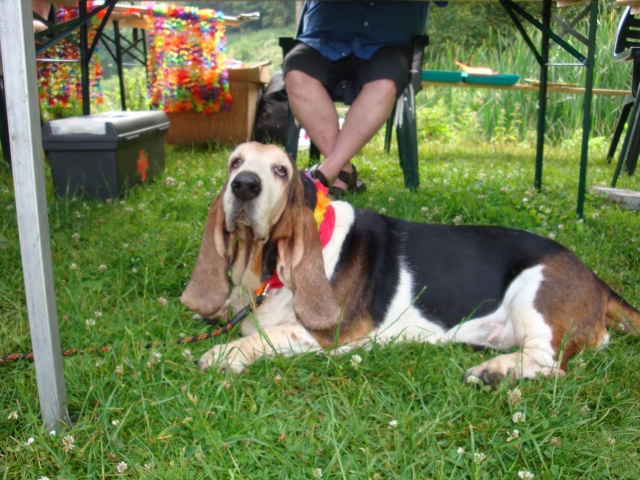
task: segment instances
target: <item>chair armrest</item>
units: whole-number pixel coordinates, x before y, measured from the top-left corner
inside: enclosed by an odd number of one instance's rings
[[[291,51],[295,43],[295,39],[292,37],[279,37],[279,46],[281,47],[282,51],[283,58]]]

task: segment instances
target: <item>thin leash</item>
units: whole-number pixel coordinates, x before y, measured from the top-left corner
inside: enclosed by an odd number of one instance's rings
[[[266,280],[256,292],[255,298],[234,316],[229,322],[213,331],[207,332],[202,334],[182,337],[165,342],[158,341],[145,344],[144,349],[198,342],[206,339],[218,337],[224,333],[229,333],[240,323],[250,315],[267,298],[271,284]],[[104,346],[102,347],[90,347],[80,350],[75,348],[67,349],[62,351],[62,356],[66,357],[74,355],[80,352],[85,353],[97,352],[104,353],[111,351],[111,346]],[[34,356],[33,352],[27,353],[13,353],[0,356],[0,364],[16,361],[25,360],[33,360]]]

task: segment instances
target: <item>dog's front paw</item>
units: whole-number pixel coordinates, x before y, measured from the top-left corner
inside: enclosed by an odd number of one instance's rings
[[[201,370],[205,371],[212,367],[216,367],[220,371],[230,371],[234,373],[241,373],[245,368],[245,363],[242,362],[243,356],[238,348],[227,345],[217,345],[201,356],[198,365]]]

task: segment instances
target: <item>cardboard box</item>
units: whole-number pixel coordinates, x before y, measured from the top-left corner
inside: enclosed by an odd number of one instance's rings
[[[55,120],[45,123],[42,128],[43,148],[49,154],[54,190],[58,196],[81,196],[104,199],[118,197],[132,186],[149,182],[164,169],[165,154],[164,149],[164,137],[170,125],[163,111],[139,111],[137,112],[110,112],[94,115]]]
[[[269,82],[269,71],[265,68],[268,62],[248,68],[229,69],[229,88],[232,99],[231,109],[208,115],[194,112],[167,112],[171,124],[166,139],[167,143],[176,145],[193,144],[201,144],[211,142],[234,145],[251,139],[256,113],[257,103],[264,87]]]

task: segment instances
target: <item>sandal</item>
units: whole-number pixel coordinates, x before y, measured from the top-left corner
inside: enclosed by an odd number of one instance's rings
[[[318,180],[323,185],[329,189],[329,194],[335,198],[339,198],[347,193],[360,193],[366,191],[366,185],[363,180],[359,178],[355,166],[353,166],[353,172],[349,173],[343,170],[339,173],[338,178],[347,185],[347,189],[330,185],[326,177],[322,172],[318,170],[318,163],[309,168],[307,172],[312,178]]]
[[[338,179],[345,183],[347,186],[346,190],[342,188],[336,187],[332,187],[334,191],[334,195],[337,196],[343,195],[346,193],[363,193],[366,189],[366,185],[364,181],[358,177],[358,174],[355,166],[352,166],[353,170],[351,173],[349,173],[342,169],[338,176]]]
[[[332,188],[328,180],[324,174],[319,170],[318,171],[319,164],[315,164],[309,168],[306,172],[308,176],[309,176],[313,179],[318,180],[321,184],[327,188]]]

